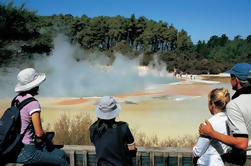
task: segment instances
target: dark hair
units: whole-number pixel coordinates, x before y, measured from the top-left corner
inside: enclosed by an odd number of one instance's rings
[[[106,129],[110,128],[114,127],[115,122],[115,118],[109,120],[99,119],[97,120],[94,125],[94,132],[95,132],[99,135],[97,136],[101,136],[108,130]]]
[[[39,86],[35,87],[27,91],[20,92],[19,95],[24,96],[28,94],[32,94],[30,95],[34,96],[38,94]]]

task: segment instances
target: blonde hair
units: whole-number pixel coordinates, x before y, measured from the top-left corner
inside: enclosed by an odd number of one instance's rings
[[[227,89],[223,88],[215,88],[217,89],[213,89],[209,94],[208,97],[210,104],[213,104],[218,108],[224,111],[225,111],[227,103],[230,101],[230,95]]]

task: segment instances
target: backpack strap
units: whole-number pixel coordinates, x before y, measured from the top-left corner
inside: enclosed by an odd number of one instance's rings
[[[21,102],[21,103],[17,100],[15,99],[19,96],[17,95],[12,101],[11,105],[13,106],[16,105],[16,106],[20,112],[22,108],[28,104],[33,101],[38,101],[33,97],[31,97],[26,99]],[[21,140],[22,140],[24,136],[28,129],[32,127],[32,123],[31,123],[25,128],[27,129],[25,129],[23,134],[21,134]]]
[[[14,97],[11,103],[11,106],[14,106],[19,104],[20,102],[17,100],[15,99],[20,95],[18,95]]]
[[[22,140],[25,134],[28,130],[28,129],[32,127],[32,123],[30,123],[25,129],[23,133],[21,135],[21,140]]]
[[[26,99],[21,102],[20,102],[17,100],[15,99],[20,95],[18,95],[14,97],[11,103],[11,106],[15,106],[20,110],[26,105],[29,103],[33,101],[38,101],[33,97],[31,97]]]
[[[17,104],[17,108],[20,110],[25,106],[31,102],[33,101],[37,101],[35,98],[31,97],[29,98],[28,98],[22,101],[21,103]]]

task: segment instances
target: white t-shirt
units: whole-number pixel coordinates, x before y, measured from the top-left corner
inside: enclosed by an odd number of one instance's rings
[[[201,165],[214,166],[224,166],[224,164],[222,160],[221,155],[229,151],[230,147],[223,143],[215,139],[200,136],[195,147],[193,149],[193,153],[195,157],[199,157],[197,164]],[[228,131],[227,122],[228,119],[225,113],[221,112],[220,112],[211,117],[209,120],[214,130],[223,134],[228,135]]]
[[[247,155],[251,155],[251,94],[243,94],[230,101],[227,105],[226,109],[226,113],[229,119],[228,123],[230,130],[233,135],[233,136],[240,137],[245,137],[249,138],[248,143]]]

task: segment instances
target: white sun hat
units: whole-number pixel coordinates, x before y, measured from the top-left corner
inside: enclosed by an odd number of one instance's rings
[[[96,109],[96,114],[98,118],[108,120],[112,119],[118,116],[121,110],[121,107],[112,96],[105,96],[101,98],[98,105]]]
[[[34,70],[36,69],[31,68],[27,68],[19,72],[17,76],[18,82],[16,85],[15,90],[16,93],[22,92],[30,90],[35,87],[39,86],[44,80],[45,82],[46,77],[45,73],[39,73]]]

